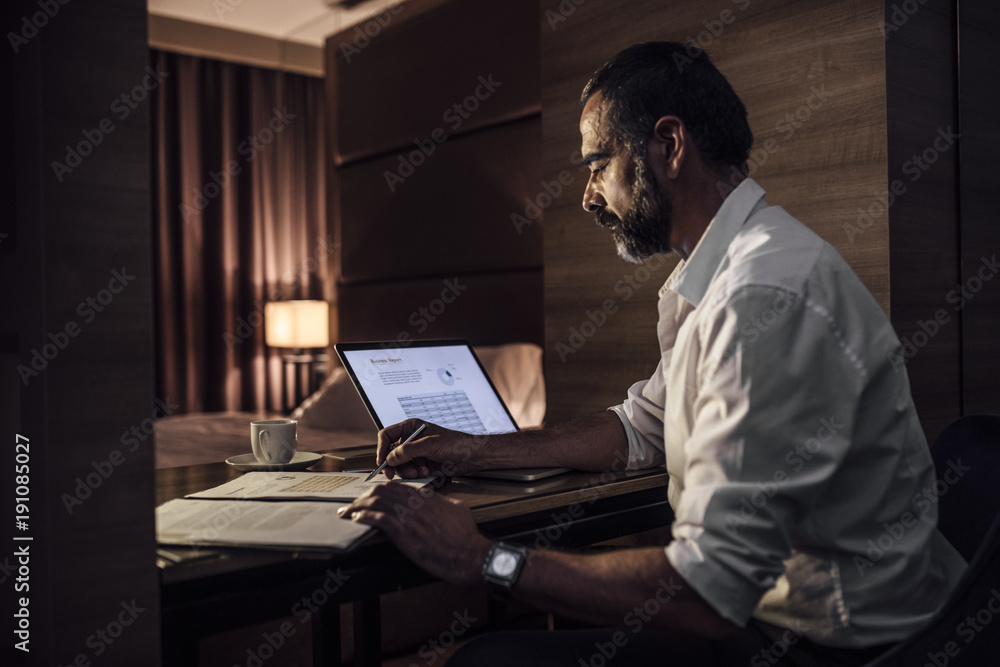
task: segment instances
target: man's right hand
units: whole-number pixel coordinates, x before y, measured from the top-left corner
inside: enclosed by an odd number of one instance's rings
[[[377,463],[389,459],[384,472],[388,480],[396,476],[409,479],[440,474],[451,477],[484,469],[480,451],[488,438],[497,436],[473,435],[451,430],[418,419],[410,419],[383,429],[378,433]],[[420,437],[404,445],[400,444],[416,430],[423,422],[428,425]]]

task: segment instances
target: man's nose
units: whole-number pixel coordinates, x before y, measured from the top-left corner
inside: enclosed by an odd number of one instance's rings
[[[592,182],[588,182],[583,197],[582,205],[585,211],[589,213],[595,213],[605,207],[607,204],[602,195],[597,191]]]

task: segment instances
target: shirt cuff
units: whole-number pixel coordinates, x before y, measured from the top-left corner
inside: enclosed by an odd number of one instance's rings
[[[647,400],[641,397],[641,391],[632,392],[636,385],[629,392],[629,398],[622,404],[607,408],[616,413],[621,421],[627,437],[629,453],[626,470],[634,470],[648,468],[664,464],[665,460],[662,430],[663,423],[638,406],[637,402]]]
[[[762,594],[752,587],[748,587],[745,579],[716,561],[705,559],[696,542],[681,538],[672,540],[665,548],[667,559],[678,573],[695,592],[722,617],[741,627],[745,627],[752,616]]]

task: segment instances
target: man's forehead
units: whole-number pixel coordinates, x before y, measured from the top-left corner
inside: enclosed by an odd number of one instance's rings
[[[603,97],[599,91],[588,99],[581,114],[580,129],[584,156],[589,152],[603,151],[609,148],[611,142],[609,137],[605,136],[604,122],[606,107]]]

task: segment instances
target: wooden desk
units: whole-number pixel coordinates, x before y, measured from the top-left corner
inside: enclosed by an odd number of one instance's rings
[[[379,595],[428,583],[434,579],[408,561],[381,535],[377,533],[349,552],[314,550],[209,549],[216,557],[161,567],[162,638],[165,667],[197,665],[198,640],[204,636],[277,618],[312,614],[314,665],[340,665],[339,603],[355,602],[355,663],[361,665],[379,665],[381,658]],[[480,529],[488,536],[519,542],[533,548],[575,548],[665,525],[673,518],[666,497],[667,475],[660,470],[629,474],[569,473],[532,484],[463,478],[455,480],[441,492],[469,503]],[[240,474],[223,463],[157,470],[157,504],[222,483]],[[338,462],[326,457],[311,470],[339,471]]]

